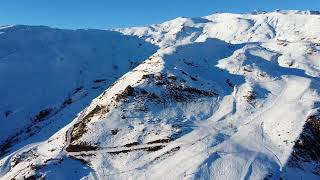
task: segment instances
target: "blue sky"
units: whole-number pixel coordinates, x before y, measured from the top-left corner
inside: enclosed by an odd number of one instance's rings
[[[62,28],[97,28],[101,29],[145,25],[157,23],[172,19],[179,16],[188,17],[197,17],[211,14],[214,12],[228,12],[241,13],[250,12],[256,9],[262,10],[289,9],[306,10],[304,9],[320,10],[320,0],[1,0],[0,5],[0,25],[13,24],[45,25]]]

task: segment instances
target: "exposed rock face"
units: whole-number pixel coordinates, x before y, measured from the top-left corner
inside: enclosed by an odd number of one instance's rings
[[[314,115],[309,116],[303,128],[303,130],[298,140],[296,140],[295,145],[294,145],[292,154],[288,162],[288,166],[301,169],[305,171],[308,171],[316,175],[320,176],[320,110],[319,113]]]
[[[124,89],[124,94],[128,96],[134,96],[135,94],[134,90],[130,85],[128,86]]]

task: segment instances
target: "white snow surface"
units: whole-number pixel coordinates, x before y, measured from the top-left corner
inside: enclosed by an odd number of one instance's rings
[[[320,179],[319,175],[311,171],[318,165],[310,163],[305,167],[297,170],[287,164],[292,153],[294,144],[301,134],[307,118],[320,108],[320,17],[316,11],[276,11],[245,14],[219,13],[199,18],[179,18],[157,25],[119,29],[113,31],[95,30],[63,30],[44,27],[20,26],[9,26],[0,28],[0,114],[0,145],[12,141],[2,154],[0,162],[0,179],[21,179],[29,177],[52,179],[243,179]],[[44,112],[38,113],[49,109],[49,113]]]

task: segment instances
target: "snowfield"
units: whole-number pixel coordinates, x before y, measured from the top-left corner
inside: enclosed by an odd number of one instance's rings
[[[199,18],[179,18],[157,25],[112,30],[62,30],[45,27],[17,26],[1,27],[0,32],[0,120],[3,124],[0,128],[0,179],[44,178],[49,179],[229,179],[320,179],[320,173],[320,17],[317,11],[277,11],[246,14],[216,14]]]

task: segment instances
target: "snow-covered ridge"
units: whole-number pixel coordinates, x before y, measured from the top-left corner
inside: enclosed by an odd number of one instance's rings
[[[320,11],[310,10],[303,10],[305,11],[299,10],[277,10],[273,11],[276,13],[287,14],[285,15],[292,14],[308,15],[320,15]],[[253,15],[260,14],[265,14],[269,12],[261,10],[260,10],[256,10],[254,11],[250,14],[255,14]]]
[[[69,65],[68,74],[56,72],[64,78],[70,74],[70,69],[82,70],[73,66],[84,63],[86,74],[76,86],[71,86],[69,96],[58,93],[62,88],[57,87],[53,94],[50,90],[50,96],[56,95],[60,101],[56,102],[59,111],[40,112],[37,117],[41,120],[33,121],[37,127],[40,121],[42,131],[30,131],[36,135],[29,137],[27,131],[19,135],[18,144],[10,144],[0,162],[0,177],[6,179],[28,177],[32,178],[95,179],[277,179],[289,179],[296,178],[319,179],[319,147],[318,142],[320,122],[320,84],[319,77],[320,73],[319,52],[320,18],[311,13],[294,11],[279,11],[270,13],[242,14],[221,13],[199,18],[179,18],[160,24],[142,27],[119,29],[114,32],[90,30],[68,31],[39,27],[6,27],[0,35],[0,46],[5,48],[0,53],[7,54],[13,49],[26,50],[16,56],[9,53],[0,63],[6,64],[10,62],[20,65],[21,61],[47,67],[43,58],[56,65],[56,60],[50,54],[56,54],[70,60],[71,63],[59,64],[59,69]],[[74,78],[62,85],[64,89],[80,75],[75,73]],[[48,50],[42,51],[40,47],[54,41]],[[33,92],[40,87],[33,85],[25,90]],[[41,45],[31,52],[27,48],[31,45]],[[37,82],[45,88],[48,83]],[[11,88],[15,90],[16,83],[12,83]],[[12,93],[7,103],[16,95]],[[32,107],[43,101],[33,102]],[[52,82],[60,84],[60,78]],[[11,71],[4,72],[7,78]],[[24,45],[21,39],[29,41]],[[21,82],[17,77],[14,82]],[[25,54],[31,58],[23,58]],[[45,104],[53,104],[48,100]],[[16,104],[24,103],[17,100]],[[34,54],[39,56],[34,60]],[[0,78],[1,83],[6,81]],[[117,78],[107,79],[111,76]]]
[[[181,17],[161,24],[153,25],[149,27],[121,29],[118,30],[126,34],[139,36],[145,39],[149,42],[163,46],[166,46],[179,43],[189,43],[195,41],[203,41],[207,38],[218,38],[225,41],[235,43],[248,42],[267,41],[271,39],[289,41],[306,41],[319,42],[319,16],[303,15],[292,13],[287,14],[275,12],[256,15],[246,14],[241,14],[219,13],[199,18],[183,18]]]
[[[194,42],[203,42],[210,38],[216,38],[234,44],[240,44],[250,42],[262,42],[264,47],[282,54],[281,59],[279,63],[285,66],[284,63],[289,63],[295,60],[294,67],[304,70],[309,74],[313,76],[319,76],[319,62],[314,59],[318,56],[318,48],[320,40],[320,16],[294,14],[289,15],[277,12],[270,13],[262,14],[258,15],[242,14],[219,13],[199,18],[178,18],[161,24],[153,25],[146,27],[142,27],[119,29],[124,34],[137,36],[151,43],[161,47],[168,47],[174,45],[179,45],[188,44]],[[304,63],[306,58],[310,59],[310,63]],[[282,46],[284,48],[278,48]]]
[[[92,99],[98,95],[117,79],[154,53],[157,49],[157,47],[138,38],[126,36],[117,32],[101,30],[68,30],[54,29],[43,26],[31,26],[18,25],[14,26],[6,26],[0,30],[0,92],[1,96],[0,109],[0,119],[6,124],[0,127],[1,137],[0,136],[1,154],[4,154],[10,145],[18,142],[22,139],[37,132],[42,129],[43,124],[54,123],[54,127],[49,135],[71,121],[80,111],[88,105]],[[64,116],[59,113],[62,111],[67,111]]]

